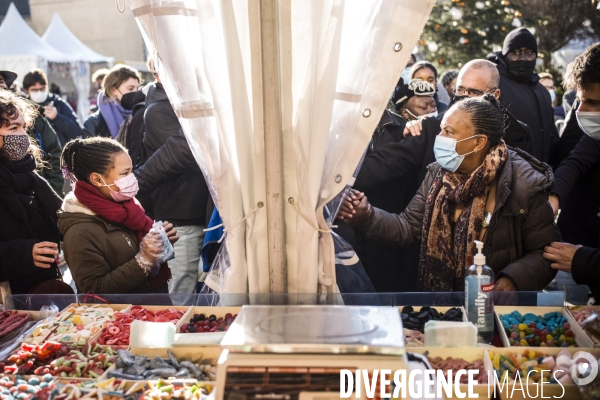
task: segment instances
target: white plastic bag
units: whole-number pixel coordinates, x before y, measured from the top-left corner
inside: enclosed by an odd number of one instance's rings
[[[161,256],[157,261],[157,265],[159,266],[163,263],[169,261],[175,257],[174,249],[163,226],[163,221],[156,221],[153,225],[150,231],[152,232],[156,232],[163,243],[163,252]]]

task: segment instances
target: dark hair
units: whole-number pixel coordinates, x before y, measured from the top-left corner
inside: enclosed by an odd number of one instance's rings
[[[460,71],[456,70],[446,70],[440,77],[440,83],[444,86],[448,86],[452,81],[453,80],[458,77]]]
[[[61,158],[61,169],[65,178],[73,182],[76,180],[81,180],[89,183],[89,177],[91,173],[98,173],[104,176],[114,164],[114,156],[122,152],[128,152],[120,143],[112,139],[101,137],[93,137],[85,139],[75,139],[69,142],[64,146]]]
[[[25,74],[22,82],[24,90],[28,90],[32,86],[33,86],[37,83],[47,86],[48,82],[46,74],[40,69],[34,69]]]
[[[575,59],[572,63],[568,65],[564,80],[564,85],[565,89],[579,89],[583,86],[596,83],[600,83],[600,43],[596,43],[586,49],[584,53],[575,58]]]
[[[475,134],[487,136],[491,146],[499,144],[504,137],[505,129],[505,115],[499,103],[492,94],[484,94],[483,96],[477,97],[467,98],[454,104],[450,109],[457,109],[467,113],[475,130]]]
[[[436,68],[430,62],[426,61],[419,61],[414,64],[411,68],[410,73],[410,79],[413,79],[415,73],[424,68],[427,68],[433,71],[435,79],[437,80],[438,78],[438,73]]]

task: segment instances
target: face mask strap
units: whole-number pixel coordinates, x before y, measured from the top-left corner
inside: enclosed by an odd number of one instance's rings
[[[420,118],[414,114],[409,110],[407,108],[403,109],[410,114],[410,115],[418,120]]]
[[[106,183],[102,176],[100,175],[101,180],[102,178],[103,185],[104,187],[108,187],[111,191],[113,190],[109,188],[112,186],[117,186],[114,183],[110,185],[106,184]]]

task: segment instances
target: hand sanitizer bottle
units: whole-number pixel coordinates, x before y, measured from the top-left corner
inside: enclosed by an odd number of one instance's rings
[[[494,275],[493,271],[489,266],[485,265],[486,259],[482,252],[483,247],[483,243],[479,241],[475,241],[478,252],[474,257],[474,264],[465,272],[465,307],[469,322],[471,322],[478,328],[478,334],[485,343],[491,343],[493,336],[494,323],[493,314]]]

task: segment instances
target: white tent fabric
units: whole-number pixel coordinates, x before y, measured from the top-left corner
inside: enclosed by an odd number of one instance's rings
[[[71,63],[70,73],[78,93],[78,103],[77,105],[78,115],[81,122],[85,121],[89,113],[90,73],[90,63],[107,62],[111,67],[114,62],[114,58],[101,55],[91,49],[79,40],[68,28],[57,13],[55,13],[50,24],[42,37],[43,41],[62,52],[74,57],[79,61]]]
[[[14,4],[11,3],[5,18],[0,26],[0,69],[9,69],[15,71],[19,76],[19,81],[27,71],[33,68],[40,68],[46,71],[46,66],[48,62],[66,63],[77,60],[71,55],[63,53],[41,39],[27,24],[19,13]]]
[[[323,215],[323,207],[351,183],[351,178],[434,4],[434,0],[308,0],[302,1],[278,0],[278,20],[280,43],[281,96],[285,216],[287,271],[287,291],[291,293],[335,292],[334,241]],[[212,288],[224,293],[269,293],[269,279],[266,204],[263,114],[260,23],[260,2],[242,0],[222,1],[200,0],[132,0],[131,5],[146,39],[159,59],[159,74],[195,157],[204,173],[226,228],[225,252],[207,282]]]
[[[74,57],[79,61],[94,63],[105,62],[110,64],[114,63],[114,58],[101,55],[90,48],[78,39],[69,29],[65,24],[58,13],[54,13],[52,20],[42,37],[42,40],[61,52],[68,54]]]

